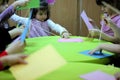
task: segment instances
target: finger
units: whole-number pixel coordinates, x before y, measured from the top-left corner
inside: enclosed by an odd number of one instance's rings
[[[20,58],[18,62],[21,64],[27,64],[27,62],[25,60],[21,59]]]
[[[29,56],[25,54],[24,54],[20,54],[20,58],[24,59],[25,58]]]

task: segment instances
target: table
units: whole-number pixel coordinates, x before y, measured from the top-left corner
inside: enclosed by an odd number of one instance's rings
[[[67,61],[77,61],[81,62],[80,61],[84,62],[88,62],[99,63],[105,64],[109,62],[109,59],[107,58],[100,58],[100,59],[89,56],[87,56],[79,53],[82,51],[86,50],[90,50],[94,48],[101,43],[98,41],[100,40],[96,39],[93,41],[88,41],[84,40],[87,38],[78,36],[73,36],[70,38],[80,38],[84,41],[82,42],[59,42],[57,41],[61,38],[58,36],[47,36],[47,37],[31,38],[26,40],[28,45],[27,46],[25,50],[26,50],[25,53],[30,54],[34,52],[39,49],[40,49],[45,46],[49,44],[52,44],[54,48],[58,51],[60,55],[64,57]],[[100,42],[102,43],[106,43],[108,42],[102,41]],[[109,53],[108,51],[107,53]],[[112,54],[111,52],[110,54]]]
[[[100,70],[106,73],[113,75],[117,72],[119,72],[120,70],[119,68],[116,68],[112,66],[107,66],[99,64],[89,63],[69,63],[60,68],[55,71],[52,72],[42,77],[36,79],[39,80],[85,80],[81,78],[80,79],[80,75],[81,75],[92,72],[98,70]]]
[[[44,37],[32,38],[26,39],[27,45],[25,49],[25,54],[31,54],[37,51],[50,44],[51,45],[55,48],[58,53],[67,61],[67,64],[66,64],[58,69],[41,77],[37,77],[39,78],[36,80],[57,80],[55,79],[60,80],[83,80],[79,77],[82,73],[83,74],[100,69],[101,70],[105,72],[113,75],[115,73],[119,71],[120,71],[119,68],[111,67],[113,66],[109,67],[111,66],[101,65],[102,64],[108,63],[107,62],[109,61],[108,58],[102,58],[100,59],[89,56],[88,56],[78,53],[84,50],[90,50],[95,47],[99,44],[99,40],[95,39],[94,41],[85,41],[86,38],[85,37],[75,36],[70,37],[73,38],[80,38],[84,40],[83,42],[58,42],[58,38],[59,39],[61,38],[58,36],[47,36],[49,37]],[[0,73],[1,77],[0,75],[0,80],[15,80],[14,76],[8,71],[1,71]],[[106,43],[105,41],[101,41],[101,43]],[[100,64],[95,64],[96,63],[102,63]],[[111,54],[110,52],[109,54]],[[49,51],[48,52],[49,54]]]

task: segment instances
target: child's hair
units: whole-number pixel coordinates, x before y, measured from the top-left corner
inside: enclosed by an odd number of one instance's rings
[[[96,0],[97,5],[102,6],[103,6],[103,5],[102,1],[103,1],[118,9],[120,10],[120,0],[100,0]]]
[[[2,0],[1,5],[3,5],[9,2],[9,0]]]
[[[31,19],[35,18],[36,15],[38,11],[47,11],[47,19],[46,17],[45,21],[49,19],[50,15],[50,9],[48,3],[45,1],[41,1],[40,3],[40,7],[38,8],[32,8],[33,12],[31,18]]]

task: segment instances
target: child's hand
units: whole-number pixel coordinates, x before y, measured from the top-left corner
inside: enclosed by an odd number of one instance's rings
[[[0,60],[3,64],[5,66],[11,66],[17,64],[26,64],[28,62],[24,61],[24,57],[25,58],[28,56],[24,54],[12,54],[14,55],[9,55],[1,57]]]
[[[11,5],[14,6],[15,9],[17,6],[26,6],[26,4],[30,1],[28,0],[20,0],[16,1]]]
[[[101,49],[99,45],[98,47],[90,51],[88,54],[92,55],[93,54],[97,51],[100,51]]]
[[[115,74],[115,76],[116,80],[120,80],[120,72],[119,72]]]
[[[9,31],[9,33],[11,37],[11,38],[15,38],[17,36],[21,35],[24,29],[22,25],[21,27],[18,27],[13,29]]]
[[[61,37],[64,38],[70,38],[70,33],[66,31],[62,33]]]
[[[90,18],[89,17],[89,22],[94,26],[92,27],[96,26],[95,22]]]
[[[94,38],[94,37],[98,37],[100,33],[100,30],[98,29],[90,29],[89,32],[89,37]]]
[[[6,51],[8,54],[13,54],[21,52],[23,52],[25,45],[25,43],[24,43],[19,40],[17,41],[12,42],[7,48]]]

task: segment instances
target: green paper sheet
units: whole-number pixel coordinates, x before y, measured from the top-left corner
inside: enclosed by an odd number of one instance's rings
[[[30,0],[27,5],[27,6],[17,8],[17,10],[27,9],[40,7],[40,0]]]

